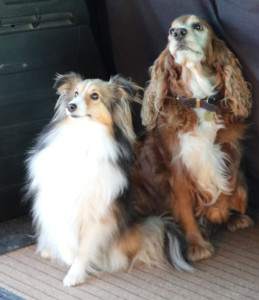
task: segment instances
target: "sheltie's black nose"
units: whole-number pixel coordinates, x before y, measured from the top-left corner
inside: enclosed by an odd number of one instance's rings
[[[67,107],[69,111],[70,112],[74,112],[76,110],[77,106],[75,103],[69,103],[68,102]]]

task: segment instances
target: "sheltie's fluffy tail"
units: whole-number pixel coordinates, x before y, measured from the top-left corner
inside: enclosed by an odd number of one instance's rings
[[[186,249],[185,240],[183,234],[174,222],[160,217],[149,217],[141,222],[127,229],[120,242],[119,245],[120,250],[124,252],[133,264],[139,262],[149,265],[158,265],[162,262],[168,262],[176,268],[176,269],[186,271],[192,271],[194,270],[187,262],[184,257],[184,253]]]
[[[185,254],[187,251],[187,243],[185,239],[185,237],[183,233],[178,227],[175,223],[168,221],[164,221],[165,244],[164,248],[166,256],[169,262],[178,270],[193,272],[194,268],[187,262],[185,258]]]

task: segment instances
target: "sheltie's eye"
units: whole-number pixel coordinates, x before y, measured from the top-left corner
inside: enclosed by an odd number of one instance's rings
[[[98,100],[99,96],[98,94],[94,92],[94,93],[91,94],[90,97],[92,100]]]
[[[78,96],[78,92],[77,91],[74,93],[74,97],[77,97]]]

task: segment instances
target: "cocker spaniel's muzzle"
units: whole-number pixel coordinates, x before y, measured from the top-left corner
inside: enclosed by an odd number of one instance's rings
[[[173,38],[174,36],[175,40],[179,42],[182,41],[187,34],[188,33],[187,29],[183,28],[176,28],[175,30],[174,28],[173,34]]]

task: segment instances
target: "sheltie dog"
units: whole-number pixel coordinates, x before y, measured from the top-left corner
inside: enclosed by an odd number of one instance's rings
[[[192,269],[184,259],[181,233],[173,222],[157,216],[152,216],[142,219],[138,217],[133,208],[132,201],[134,190],[131,185],[129,177],[130,168],[134,160],[134,151],[135,135],[133,130],[130,106],[131,101],[140,101],[139,86],[119,76],[115,76],[107,82],[98,79],[84,80],[78,75],[73,73],[63,75],[58,75],[54,86],[59,96],[56,106],[56,112],[52,120],[38,137],[35,147],[31,150],[27,161],[28,175],[28,194],[33,200],[32,210],[37,236],[37,250],[42,257],[55,259],[70,267],[68,272],[63,281],[64,286],[73,286],[84,282],[89,275],[101,272],[113,272],[125,270],[138,261],[147,264],[153,264],[168,261],[178,269],[187,270]]]

